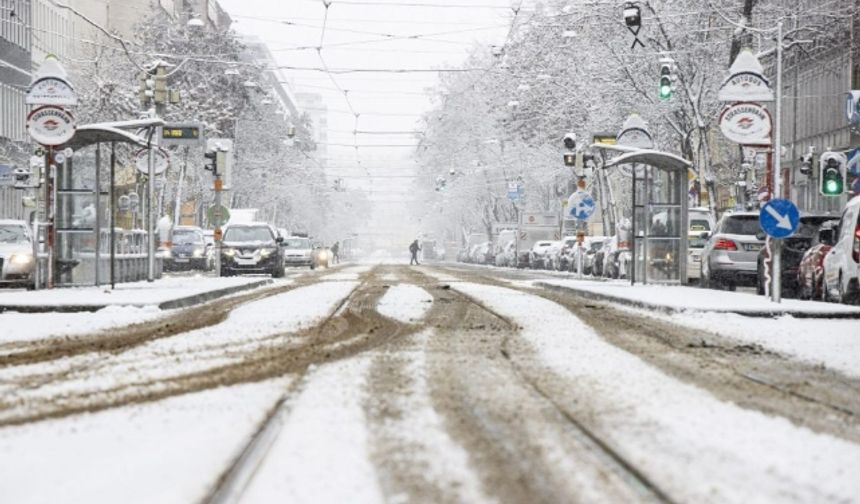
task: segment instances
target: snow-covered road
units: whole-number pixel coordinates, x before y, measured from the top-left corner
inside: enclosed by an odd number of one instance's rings
[[[0,489],[4,502],[360,502],[815,502],[860,502],[860,357],[856,341],[844,333],[859,323],[846,321],[755,320],[760,337],[746,335],[746,320],[689,313],[672,317],[593,301],[535,287],[524,274],[501,280],[493,270],[384,266],[345,267],[247,297],[213,303],[205,309],[166,313],[140,308],[110,308],[88,316],[52,315],[44,318],[62,327],[9,338],[0,348]],[[117,341],[98,339],[100,346],[60,345],[49,353],[38,342],[97,333],[104,339],[108,329]],[[149,338],[139,338],[141,324],[181,324]],[[0,321],[21,328],[28,315],[6,313]],[[777,339],[767,328],[789,335]]]

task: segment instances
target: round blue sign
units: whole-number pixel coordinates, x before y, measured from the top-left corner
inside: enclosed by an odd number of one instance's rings
[[[595,203],[593,197],[589,194],[583,191],[577,191],[571,195],[568,201],[568,218],[579,220],[587,220],[593,213],[595,209]]]
[[[797,229],[799,222],[799,211],[795,204],[788,200],[776,198],[769,201],[761,208],[759,219],[761,228],[769,235],[774,238],[784,238],[793,234]]]

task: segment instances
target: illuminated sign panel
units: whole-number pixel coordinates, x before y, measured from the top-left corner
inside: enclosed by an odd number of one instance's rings
[[[204,141],[202,124],[189,124],[166,124],[161,130],[160,138],[161,138],[160,145],[188,145],[186,146],[197,145],[202,146]]]

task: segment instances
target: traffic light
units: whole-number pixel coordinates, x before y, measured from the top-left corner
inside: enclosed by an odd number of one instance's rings
[[[204,153],[204,157],[209,161],[204,165],[204,169],[212,172],[214,176],[222,176],[225,174],[226,160],[226,152],[219,150],[213,150]]]
[[[804,175],[809,176],[812,172],[813,154],[809,153],[800,157],[800,173]]]
[[[160,104],[166,104],[168,99],[167,78],[167,68],[160,64],[156,69],[153,80],[154,88],[154,93],[153,98],[155,103]]]
[[[845,180],[845,174],[847,163],[847,159],[844,154],[836,152],[826,152],[822,154],[820,162],[820,193],[825,196],[840,196],[844,192]]]
[[[147,107],[155,95],[155,89],[156,85],[154,77],[150,74],[146,72],[143,72],[138,75],[139,85],[139,100],[142,107]]]
[[[667,100],[672,98],[675,89],[674,84],[675,77],[674,74],[674,60],[670,58],[660,58],[659,96],[661,100]]]

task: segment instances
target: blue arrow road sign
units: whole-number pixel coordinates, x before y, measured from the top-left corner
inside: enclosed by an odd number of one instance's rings
[[[761,227],[767,234],[774,238],[784,238],[791,235],[796,231],[799,221],[799,212],[796,206],[791,201],[784,199],[772,199],[765,204],[761,209],[759,219]]]
[[[585,221],[592,215],[595,209],[595,203],[591,195],[583,191],[577,191],[572,194],[568,200],[568,218]]]
[[[848,175],[855,176],[860,176],[860,148],[857,148],[850,151],[847,156],[848,160],[847,171]]]

